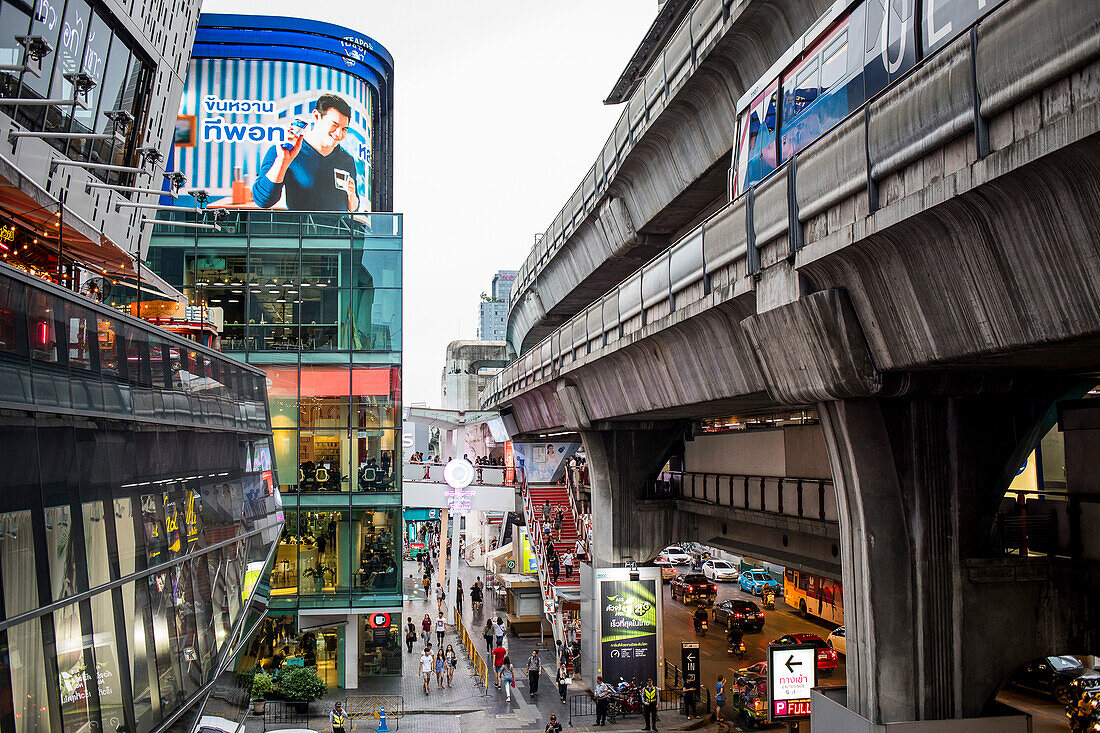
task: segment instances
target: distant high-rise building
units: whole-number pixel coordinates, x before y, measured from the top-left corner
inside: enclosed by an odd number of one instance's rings
[[[508,305],[513,284],[518,272],[513,270],[500,270],[493,277],[490,296],[479,304],[479,318],[478,339],[485,341],[502,341],[506,339],[506,328]]]

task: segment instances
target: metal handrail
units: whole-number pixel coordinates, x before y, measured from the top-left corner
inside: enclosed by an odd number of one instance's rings
[[[831,479],[745,475],[714,472],[665,471],[658,474],[651,485],[651,498],[676,497],[713,505],[837,523],[834,483]],[[784,499],[787,488],[793,488],[795,494],[793,506]],[[728,501],[722,501],[722,483],[724,479],[728,490]],[[774,496],[769,491],[769,487],[775,487]],[[816,512],[807,509],[816,505]],[[805,492],[813,492],[813,497],[808,496]],[[832,495],[833,503],[827,501]]]
[[[453,609],[455,626],[459,631],[460,639],[467,652],[483,690],[482,695],[488,695],[488,665],[478,650],[463,621],[459,609]]]

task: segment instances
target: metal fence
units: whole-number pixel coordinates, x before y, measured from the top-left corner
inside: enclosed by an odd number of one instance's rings
[[[458,610],[454,609],[454,622],[459,634],[461,642],[465,648],[481,687],[483,696],[488,694],[488,665],[478,649],[478,645],[468,632]]]
[[[578,718],[596,715],[596,700],[592,692],[573,694],[569,699],[569,725],[573,725],[574,718]],[[682,714],[684,709],[681,691],[677,689],[658,689],[657,713]],[[627,704],[619,698],[611,697],[608,701],[607,722],[614,723],[620,718],[641,714],[641,707]],[[697,708],[700,714],[709,714],[709,691],[704,705],[702,696],[698,699]]]
[[[652,495],[657,498],[683,498],[717,505],[831,522],[838,522],[838,514],[835,488],[831,479],[814,479],[762,476],[737,475],[703,472],[668,471],[659,473],[650,488]]]
[[[394,731],[400,728],[400,720],[404,713],[405,709],[403,696],[353,696],[346,698],[344,708],[348,717],[354,721],[359,720],[370,720],[381,721],[383,714],[387,722],[387,728],[392,722]]]
[[[304,728],[308,726],[309,712],[309,704],[279,701],[267,701],[264,706],[264,731],[273,730],[279,730],[289,726]]]

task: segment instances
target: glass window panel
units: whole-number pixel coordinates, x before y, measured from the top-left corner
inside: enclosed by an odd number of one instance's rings
[[[344,292],[342,313],[345,317],[340,328],[341,348],[356,350],[385,351],[399,351],[401,347],[401,291],[396,289],[364,289]]]
[[[25,510],[0,514],[0,572],[3,578],[5,617],[10,618],[16,615],[33,610],[39,606],[32,520],[30,510]]]
[[[297,454],[297,431],[293,430],[274,430],[274,446],[277,470],[277,481],[282,492],[293,492],[297,490],[299,476]]]
[[[395,464],[400,436],[397,430],[367,429],[358,429],[353,431],[352,452],[351,458],[356,469],[356,488],[361,491],[381,491],[400,490]]]
[[[62,719],[66,730],[80,730],[84,728],[98,727],[98,720],[93,720],[90,686],[95,678],[89,670],[84,653],[83,637],[79,615],[79,604],[73,604],[53,612],[54,629],[60,690]]]
[[[69,505],[45,507],[46,538],[49,555],[49,564],[51,588],[51,598],[56,601],[77,593],[76,570],[74,554],[75,550],[71,534],[71,514]]]
[[[88,569],[89,587],[93,589],[110,581],[110,571],[108,559],[107,537],[104,523],[103,508],[102,502],[97,501],[83,503],[82,508],[86,557]]]
[[[347,430],[338,431],[308,430],[302,429],[299,435],[299,473],[300,491],[349,491],[348,469],[351,439]]]
[[[298,555],[298,551],[300,539],[298,529],[298,511],[289,509],[285,514],[285,523],[281,533],[271,574],[272,596],[277,597],[283,597],[295,595],[298,589],[298,580],[300,573]]]
[[[149,335],[143,330],[124,324],[122,331],[124,342],[124,350],[126,365],[125,370],[129,377],[131,384],[147,387],[151,386],[151,374],[148,351],[146,346]]]
[[[25,323],[25,287],[17,281],[7,278],[0,278],[0,350],[9,355],[18,355],[25,358],[27,349]]]
[[[829,88],[844,75],[846,66],[847,44],[847,30],[832,41],[823,53],[823,60],[821,72],[821,86],[824,90]]]
[[[116,321],[97,315],[99,347],[100,368],[103,375],[118,378],[126,378],[124,364],[119,357],[119,350],[118,325]]]
[[[67,0],[59,43],[55,48],[54,72],[48,96],[55,98],[71,98],[75,93],[72,84],[65,78],[65,74],[74,74],[80,72],[88,31],[91,25],[92,13],[90,5],[83,0]],[[45,130],[67,130],[74,107],[46,107]],[[59,148],[64,150],[64,143],[60,141]]]
[[[346,588],[348,560],[347,525],[348,511],[300,511],[298,520],[299,542],[298,557],[301,595],[318,595],[335,592],[337,585],[337,571],[342,559],[344,570],[343,581]],[[341,522],[345,524],[343,533],[339,532]],[[343,547],[339,544],[338,539],[343,539]]]
[[[116,545],[121,578],[137,571],[137,555],[138,547],[133,514],[133,500],[127,497],[114,499]]]
[[[39,291],[31,291],[29,309],[29,331],[32,357],[40,361],[51,363],[57,363],[59,356],[58,346],[57,317],[59,313],[60,300],[55,297]]]
[[[16,733],[36,733],[51,730],[50,709],[56,705],[49,692],[46,683],[45,652],[40,619],[34,619],[6,630],[8,666],[11,678],[11,698]],[[7,692],[0,689],[0,694]]]
[[[98,684],[99,704],[99,712],[104,725],[102,729],[115,731],[124,718],[122,691],[120,681],[120,670],[115,633],[114,620],[116,615],[114,611],[113,591],[107,591],[95,595],[90,599],[93,633],[91,644],[91,650],[94,661],[94,677]]]
[[[165,362],[165,358],[167,354],[167,346],[160,341],[152,340],[149,345],[150,363],[150,372],[153,387],[162,389],[170,385],[170,380],[166,379]]]
[[[64,3],[59,0],[35,0],[30,35],[41,36],[55,51],[44,58],[41,76],[37,77],[31,74],[23,74],[20,96],[46,97],[54,67],[60,57],[58,53],[62,27],[62,16]],[[42,108],[20,108],[20,118],[40,121]],[[9,8],[5,8],[5,17]]]
[[[149,583],[145,578],[123,585],[122,590],[125,623],[127,628],[129,661],[132,674],[132,685],[134,709],[138,733],[149,733],[159,721],[159,709],[158,675],[154,649],[149,643],[153,641],[151,609],[149,603]]]
[[[400,515],[397,509],[376,510],[353,510],[350,528],[353,571],[355,575],[353,582],[357,592],[368,594],[397,593],[400,580],[398,546]]]
[[[99,113],[98,105],[104,88],[103,82],[112,35],[110,30],[98,13],[93,13],[89,19],[87,30],[87,38],[80,65],[80,71],[91,77],[96,84],[87,94],[86,109],[75,108],[73,113],[74,129],[90,132],[96,125],[96,120]]]
[[[300,425],[304,428],[346,428],[349,424],[349,411],[348,396],[303,396],[299,405],[300,419]]]
[[[350,285],[354,288],[401,288],[401,252],[390,250],[364,250],[354,252],[351,261],[351,272]]]
[[[271,366],[264,368],[267,373],[267,388],[272,427],[278,429],[291,428],[297,426],[298,410],[298,369],[296,365],[289,365],[285,367]]]
[[[91,350],[94,346],[89,329],[90,313],[81,307],[68,304],[66,309],[67,313],[67,324],[69,357],[68,361],[71,368],[77,368],[87,370],[91,368]]]
[[[4,2],[0,7],[0,65],[9,66],[20,66],[24,60],[24,49],[14,38],[19,35],[26,35],[29,25],[30,17],[23,9]],[[0,72],[0,87],[14,92],[11,96],[16,96],[19,73],[15,71]]]
[[[359,662],[359,677],[389,676],[401,674],[400,614],[391,614],[389,627],[376,628],[371,625],[372,614],[360,614],[357,618],[360,625],[359,634],[360,643]]]

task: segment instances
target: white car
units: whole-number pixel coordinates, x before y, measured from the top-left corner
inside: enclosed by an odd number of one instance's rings
[[[195,733],[243,733],[245,727],[222,717],[206,715],[201,717],[195,729]]]
[[[846,654],[846,647],[845,626],[840,626],[833,630],[826,639],[826,644],[840,654]]]
[[[662,550],[658,557],[659,560],[663,560],[674,565],[686,565],[691,563],[691,557],[678,546],[673,545]]]
[[[703,565],[702,569],[705,576],[709,579],[715,581],[737,581],[739,578],[739,572],[735,566],[728,562],[720,560],[708,560]]]

